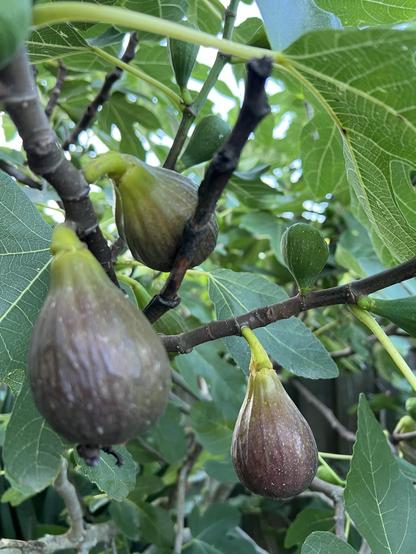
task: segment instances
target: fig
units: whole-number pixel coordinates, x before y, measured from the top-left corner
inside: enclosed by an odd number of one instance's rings
[[[125,239],[134,258],[157,271],[170,271],[180,244],[185,225],[194,214],[198,200],[197,187],[190,179],[171,170],[153,167],[130,155],[109,152],[92,161],[84,170],[87,181],[92,182],[106,173],[115,183],[116,203],[116,222],[119,234]],[[215,247],[218,231],[216,220],[213,215],[191,261],[192,266],[202,263],[209,255]]]
[[[329,254],[329,250],[327,245],[319,230],[311,225],[303,223],[296,223],[286,229],[281,240],[281,250],[285,264],[292,275],[301,293],[307,292],[312,287],[327,261]]]
[[[416,338],[416,296],[410,296],[406,298],[395,299],[389,300],[385,300],[363,296],[357,302],[358,306],[363,309],[390,320],[392,322],[412,336]]]
[[[416,465],[416,438],[411,440],[403,440],[398,442],[397,446],[403,458],[411,464]],[[393,434],[398,434],[411,433],[416,431],[416,422],[410,415],[405,415],[400,419],[395,428]]]
[[[284,498],[297,495],[309,486],[317,471],[318,453],[314,437],[308,424],[283,387],[266,353],[262,353],[255,335],[249,329],[244,329],[243,335],[250,338],[251,348],[257,342],[256,350],[252,350],[252,357],[247,392],[239,413],[233,434],[231,452],[234,468],[241,482],[252,492],[263,496],[275,498]]]
[[[406,400],[406,402],[405,407],[408,414],[412,419],[416,421],[416,397],[411,397]]]
[[[185,150],[178,164],[178,169],[181,170],[210,160],[224,141],[225,137],[229,134],[231,129],[227,122],[216,115],[209,115],[201,120],[196,126]]]
[[[168,49],[171,63],[175,76],[176,81],[180,89],[185,89],[193,69],[198,54],[199,46],[195,44],[174,39],[168,39]],[[181,24],[189,28],[198,29],[189,22],[182,21]]]
[[[99,461],[99,448],[122,443],[147,430],[164,412],[170,389],[170,369],[167,354],[158,336],[142,313],[111,282],[97,260],[79,239],[71,228],[64,224],[56,227],[53,233],[51,248],[53,254],[49,292],[33,330],[29,352],[28,371],[35,402],[40,412],[54,429],[69,441],[79,444],[79,452],[84,455],[91,466]]]

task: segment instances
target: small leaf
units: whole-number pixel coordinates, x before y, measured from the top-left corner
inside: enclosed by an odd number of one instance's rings
[[[117,466],[113,455],[102,452],[100,454],[100,461],[96,467],[88,467],[76,452],[75,457],[77,464],[75,468],[78,473],[97,485],[100,490],[104,492],[110,497],[119,501],[123,500],[135,486],[138,467],[128,450],[123,446],[118,446],[114,449],[123,457],[123,466]]]
[[[301,554],[358,554],[350,545],[331,533],[327,532],[313,532],[306,540],[302,547]],[[373,554],[377,554],[375,550]]]
[[[314,531],[330,531],[334,526],[334,514],[333,510],[323,509],[318,509],[306,508],[299,513],[289,527],[285,539],[285,547],[289,548],[301,543]]]
[[[358,530],[366,540],[374,553],[387,553],[412,552],[416,543],[416,527],[411,523],[416,509],[416,493],[410,481],[402,474],[396,461],[387,443],[386,437],[369,407],[367,400],[361,394],[358,411],[358,431],[344,496],[346,509]]]

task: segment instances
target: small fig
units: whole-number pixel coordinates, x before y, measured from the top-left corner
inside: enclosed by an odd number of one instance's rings
[[[84,171],[88,181],[90,182],[107,173],[115,185],[116,199],[116,222],[119,233],[126,241],[134,257],[149,267],[159,271],[170,271],[180,244],[185,225],[194,214],[198,199],[197,188],[191,180],[173,171],[163,168],[152,167],[130,155],[109,152],[92,161]],[[213,215],[192,260],[192,266],[202,263],[209,255],[215,247],[218,231],[216,220]]]
[[[363,297],[360,298],[357,303],[360,308],[370,311],[375,314],[390,320],[392,322],[412,336],[416,338],[416,296],[410,296],[406,298],[387,300],[382,300],[377,298]]]
[[[308,424],[284,389],[266,354],[258,355],[258,344],[256,353],[252,348],[252,360],[246,396],[244,400],[234,429],[231,452],[233,464],[240,481],[251,491],[259,495],[276,498],[284,498],[297,495],[309,486],[317,471],[318,454],[316,444],[311,430]],[[252,344],[257,340],[250,330]]]
[[[171,64],[174,71],[176,81],[180,89],[185,89],[193,69],[199,50],[199,46],[195,44],[174,39],[168,39],[168,49],[169,51]],[[196,29],[196,27],[189,22],[182,21],[181,24],[189,28]]]
[[[231,129],[227,122],[216,115],[210,115],[205,117],[197,124],[182,156],[178,165],[178,169],[184,169],[210,160],[214,154],[222,144],[229,133]]]
[[[296,223],[286,229],[281,240],[281,250],[286,266],[291,273],[296,282],[300,292],[306,292],[312,287],[327,261],[329,254],[328,246],[318,229],[309,224],[301,223]]]
[[[405,407],[408,414],[412,419],[416,421],[416,397],[411,397],[406,400],[406,402]]]
[[[28,371],[35,402],[40,412],[54,429],[68,440],[79,444],[79,454],[84,453],[87,463],[94,465],[98,460],[98,448],[124,442],[147,430],[162,414],[167,403],[170,389],[170,369],[167,355],[159,338],[143,314],[113,285],[96,259],[68,226],[60,225],[54,229],[51,248],[53,254],[50,289],[32,333],[29,355]]]
[[[411,440],[405,440],[399,441],[397,445],[400,452],[404,459],[410,463],[416,466],[416,438]],[[411,433],[416,431],[416,422],[410,415],[405,415],[400,419],[395,428],[393,434],[400,434]]]

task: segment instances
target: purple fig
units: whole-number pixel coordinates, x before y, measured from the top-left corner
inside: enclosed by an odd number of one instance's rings
[[[247,394],[242,405],[234,431],[232,443],[232,459],[237,474],[241,482],[252,492],[266,497],[283,498],[295,496],[307,488],[316,474],[318,455],[316,444],[311,429],[306,421],[284,389],[273,368],[267,367],[250,372]]]
[[[170,370],[168,357],[159,338],[143,314],[113,285],[96,259],[68,226],[60,225],[54,230],[51,249],[53,254],[50,290],[33,330],[29,354],[29,377],[36,405],[49,424],[69,441],[78,443],[88,462],[92,464],[98,462],[97,454],[99,447],[122,443],[147,430],[162,414],[167,403],[170,389]]]

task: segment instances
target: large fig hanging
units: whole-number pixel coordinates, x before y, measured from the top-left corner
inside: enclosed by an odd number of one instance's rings
[[[116,196],[116,222],[120,236],[125,238],[133,256],[150,268],[160,271],[170,271],[180,244],[186,222],[193,216],[197,205],[197,187],[186,177],[168,169],[153,167],[130,155],[109,152],[92,161],[83,172],[90,183],[106,173],[114,181]],[[194,266],[203,262],[215,247],[218,231],[216,220],[213,216],[194,256],[190,265]]]
[[[160,339],[144,316],[110,281],[99,263],[69,227],[61,225],[54,230],[51,249],[53,253],[50,290],[33,331],[29,354],[29,376],[36,404],[39,410],[52,427],[70,441],[81,445],[80,452],[86,456],[88,463],[93,464],[98,461],[99,448],[124,442],[148,429],[164,411],[170,390],[170,371],[168,358]]]
[[[318,454],[316,444],[310,427],[284,389],[267,355],[252,331],[247,328],[242,331],[252,350],[252,359],[247,392],[235,426],[232,443],[232,460],[239,479],[250,491],[266,497],[281,498],[295,496],[307,488],[316,474]]]

